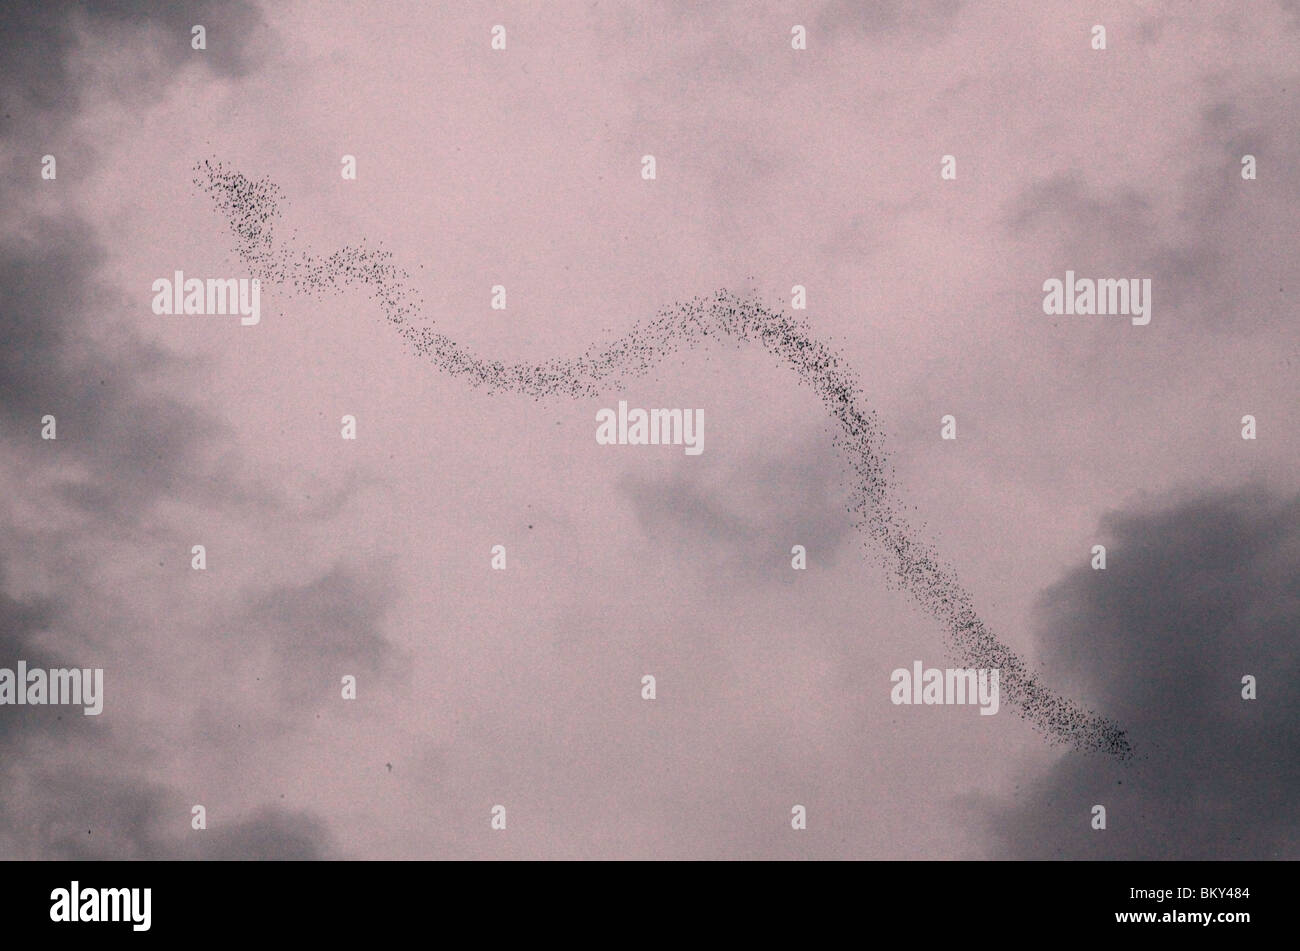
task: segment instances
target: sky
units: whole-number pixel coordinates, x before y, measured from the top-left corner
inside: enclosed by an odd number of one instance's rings
[[[118,3],[11,2],[0,13],[0,499],[0,666],[103,668],[105,710],[0,705],[0,857],[13,858],[624,859],[1300,858],[1300,625],[1300,327],[1294,317],[1300,8],[1296,3],[787,3]],[[538,364],[614,340],[673,303],[728,290],[799,317],[854,370],[881,425],[892,496],[969,592],[981,619],[1056,692],[1121,725],[1135,750],[1127,761],[1053,743],[1014,710],[892,704],[893,669],[956,664],[940,624],[892,580],[850,519],[852,479],[817,395],[760,349],[725,342],[666,354],[648,375],[593,397],[537,399],[470,386],[412,349],[362,287],[325,295],[264,281],[260,321],[153,313],[156,278],[248,276],[229,225],[194,179],[204,160],[279,188],[283,247],[317,253],[361,245],[392,256],[421,300],[416,320],[489,360]],[[704,409],[705,450],[597,444],[596,411],[628,405]],[[1043,313],[1043,282],[1066,275],[1152,280],[1152,320]],[[790,311],[793,285],[807,287],[807,311]]]

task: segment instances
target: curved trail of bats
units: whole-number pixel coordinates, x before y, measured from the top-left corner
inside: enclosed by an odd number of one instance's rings
[[[509,364],[481,359],[445,336],[411,322],[422,317],[422,303],[405,270],[393,263],[391,251],[350,244],[323,257],[281,246],[273,239],[283,195],[270,179],[253,180],[220,164],[205,160],[196,165],[194,184],[211,196],[232,227],[240,257],[254,277],[318,297],[364,283],[390,323],[414,350],[444,372],[490,390],[542,397],[590,398],[621,389],[671,354],[712,341],[757,342],[795,371],[800,384],[811,386],[837,424],[834,442],[845,454],[857,478],[851,482],[849,511],[854,525],[884,562],[888,577],[903,588],[943,627],[956,658],[966,666],[1000,669],[1001,698],[1052,742],[1126,759],[1134,752],[1125,732],[1114,723],[1053,692],[985,626],[951,567],[939,561],[932,547],[918,540],[890,495],[880,422],[874,411],[865,408],[856,375],[836,353],[810,335],[807,323],[722,289],[710,297],[671,304],[604,347],[593,345],[582,356],[536,364]]]

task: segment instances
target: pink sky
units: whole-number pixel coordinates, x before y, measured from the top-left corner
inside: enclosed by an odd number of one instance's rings
[[[843,468],[816,397],[756,349],[684,353],[632,388],[597,400],[540,402],[472,390],[411,353],[361,292],[320,300],[264,285],[261,323],[152,314],[150,284],[162,275],[241,276],[227,226],[192,182],[194,163],[208,157],[284,190],[286,225],[303,248],[380,244],[414,276],[431,324],[486,357],[531,362],[576,355],[673,302],[726,287],[787,307],[792,284],[808,287],[808,321],[856,369],[885,428],[897,495],[971,592],[983,618],[1057,690],[1093,708],[1110,695],[1058,645],[1044,591],[1087,563],[1108,512],[1140,513],[1251,484],[1295,496],[1300,335],[1294,316],[1298,23],[1287,5],[933,2],[910,4],[275,4],[208,4],[208,51],[189,51],[186,16],[68,20],[66,97],[51,107],[16,92],[5,140],[6,247],[37,255],[62,239],[86,284],[56,342],[15,338],[63,389],[13,369],[16,411],[5,416],[6,598],[58,606],[24,643],[106,672],[105,714],[96,722],[6,729],[2,855],[256,855],[254,829],[296,854],[365,858],[950,858],[1006,855],[990,819],[1068,759],[1014,714],[891,705],[890,670],[946,662],[942,631],[864,555],[847,521]],[[1151,277],[1153,320],[1044,316],[1041,283],[1070,269],[1094,277]],[[596,445],[595,410],[628,405],[704,408],[706,451]],[[117,396],[67,396],[102,369]],[[60,412],[57,445],[38,440],[41,413]],[[43,153],[58,155],[57,182],[38,179]],[[808,546],[808,571],[789,570],[791,545]],[[1240,180],[1239,157],[1257,155],[1259,180]],[[808,806],[809,830],[791,833],[793,803]],[[191,804],[207,806],[209,830],[189,829]],[[339,439],[341,415],[358,417],[358,441]],[[494,803],[509,809],[504,835],[488,828]],[[1066,807],[1086,815],[1095,793],[1081,788]],[[65,273],[53,267],[41,286],[53,302]],[[1108,49],[1089,49],[1091,24],[1106,25]],[[791,25],[807,25],[808,50],[790,49]],[[957,442],[938,438],[942,415],[957,417]],[[507,546],[507,571],[489,570],[492,545]],[[358,700],[339,698],[342,675],[358,676]],[[208,570],[189,570],[194,543],[207,546]],[[957,180],[940,181],[941,155],[956,156]],[[489,308],[492,285],[507,286],[507,311]],[[644,673],[658,678],[658,700],[639,698]],[[494,23],[507,26],[507,50],[488,47]],[[1258,440],[1239,438],[1245,413],[1258,418]],[[357,156],[357,181],[340,178],[342,155]],[[1118,585],[1127,569],[1122,547],[1107,568]],[[656,155],[657,180],[639,177],[645,153]]]

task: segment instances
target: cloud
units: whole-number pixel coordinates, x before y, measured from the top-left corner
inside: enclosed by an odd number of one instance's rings
[[[190,63],[219,77],[240,77],[255,67],[268,36],[257,8],[244,0],[206,0],[182,5],[122,0],[92,3],[38,1],[0,4],[0,135],[6,227],[0,237],[0,427],[9,455],[5,493],[14,500],[5,528],[23,542],[0,570],[0,666],[65,667],[113,660],[161,635],[158,628],[111,640],[89,625],[112,625],[117,592],[105,590],[92,560],[76,556],[89,543],[112,556],[135,535],[156,541],[157,525],[138,531],[158,503],[184,498],[212,505],[247,497],[207,461],[207,448],[227,427],[207,410],[169,392],[185,362],[141,339],[132,326],[129,307],[104,273],[106,235],[70,204],[71,189],[51,199],[66,181],[42,182],[35,162],[44,149],[91,152],[74,144],[89,90],[133,111],[161,99],[174,78]],[[309,815],[267,807],[230,827],[214,821],[209,838],[190,840],[187,796],[143,777],[140,769],[163,766],[138,731],[152,698],[112,694],[109,714],[87,718],[76,708],[43,705],[0,708],[0,855],[33,858],[164,858],[211,852],[216,857],[315,857],[326,853],[324,825]],[[302,604],[326,604],[336,624],[358,621],[364,650],[367,601],[342,576],[329,579],[354,608],[322,597],[288,601],[290,619],[320,622]],[[190,26],[207,28],[207,51],[190,49]],[[58,439],[40,439],[42,415],[57,417]],[[97,43],[113,48],[116,56],[96,57]]]
[[[218,75],[244,76],[257,63],[258,34],[263,28],[260,10],[245,0],[197,0],[184,4],[159,3],[148,0],[17,0],[0,5],[0,89],[7,91],[3,102],[7,111],[20,102],[42,110],[73,112],[78,106],[82,81],[71,61],[87,31],[125,30],[135,34],[150,32],[151,51],[163,67],[173,70],[193,54],[202,55],[202,63]],[[208,34],[207,49],[201,52],[190,49],[191,26],[202,23]]]
[[[342,675],[394,677],[407,668],[396,647],[383,635],[382,620],[393,600],[390,565],[377,564],[367,568],[338,564],[313,581],[303,585],[281,585],[255,596],[230,629],[236,632],[239,653],[249,657],[267,656],[267,663],[259,668],[276,683],[282,709],[296,710],[338,700]]]
[[[284,861],[319,860],[336,857],[332,836],[326,824],[312,812],[288,810],[280,807],[267,805],[258,808],[252,815],[229,826],[210,823],[209,829],[194,833],[198,847],[193,849],[195,856],[210,860],[261,860]]]
[[[792,545],[802,544],[812,558],[830,566],[854,534],[847,510],[847,498],[842,489],[844,463],[827,438],[809,437],[782,454],[751,458],[727,472],[718,485],[709,485],[699,467],[683,467],[662,478],[627,473],[619,482],[619,488],[632,505],[638,522],[648,538],[666,552],[683,555],[682,564],[697,564],[711,577],[719,572],[746,577],[755,584],[789,579]]]
[[[1287,145],[1300,135],[1300,115],[1293,97],[1274,88],[1285,81],[1220,77],[1204,93],[1195,130],[1169,149],[1167,182],[1173,187],[1094,181],[1073,168],[1049,172],[1027,185],[1004,209],[1003,224],[1012,239],[1049,248],[1054,268],[1074,270],[1081,277],[1151,277],[1155,313],[1174,315],[1200,329],[1240,332],[1281,329],[1288,318],[1287,292],[1297,245],[1287,210],[1300,200],[1300,165]],[[1246,154],[1257,157],[1259,180],[1241,179],[1241,160]]]
[[[27,782],[39,795],[27,796],[15,817],[23,821],[21,842],[8,844],[6,856],[63,860],[313,860],[337,857],[337,846],[325,822],[312,812],[263,803],[242,817],[227,816],[221,808],[207,803],[206,829],[192,829],[192,802],[179,791],[132,775],[114,777],[70,765],[32,773]]]
[[[67,666],[55,654],[41,645],[41,633],[53,624],[58,613],[56,603],[49,598],[13,598],[0,589],[0,667],[15,669],[18,660],[26,661],[29,667],[46,669]],[[60,707],[23,705],[0,707],[0,772],[13,764],[13,750],[20,745],[22,737],[29,736],[34,732],[47,732],[57,729],[61,722],[74,729],[81,717],[81,711],[77,710],[75,716],[62,717]],[[0,583],[4,578],[4,566],[0,560]]]
[[[32,143],[66,141],[91,78],[84,65],[87,44],[113,31],[114,49],[130,49],[132,54],[115,56],[102,68],[132,70],[132,82],[110,84],[114,97],[138,105],[159,98],[184,63],[193,61],[221,76],[240,76],[252,68],[267,37],[258,9],[244,0],[207,0],[181,5],[115,0],[87,3],[34,0],[0,6],[0,90],[4,90],[0,140],[11,143],[0,193],[13,230],[0,240],[0,302],[6,315],[0,335],[0,421],[9,446],[26,453],[24,467],[46,467],[37,483],[54,486],[57,496],[88,514],[117,524],[137,518],[159,496],[201,488],[221,494],[230,490],[199,475],[202,445],[225,430],[215,417],[164,392],[163,376],[178,367],[177,359],[138,338],[130,322],[113,317],[129,309],[99,274],[106,258],[101,237],[89,220],[62,204],[45,201],[55,184],[40,181],[34,161],[42,150]],[[44,446],[39,437],[41,416],[55,415],[59,431],[57,443]],[[200,53],[189,48],[189,30],[197,22],[209,29],[208,49]]]
[[[871,36],[905,34],[924,36],[937,36],[949,33],[953,28],[963,4],[960,0],[879,0],[878,2],[862,3],[851,0],[830,0],[821,10],[818,21],[822,30],[833,36],[837,31],[844,30]]]
[[[109,776],[98,770],[70,764],[35,768],[23,777],[22,796],[16,799],[13,819],[19,828],[5,831],[15,840],[18,856],[43,859],[142,860],[176,857],[168,838],[178,837],[187,819],[184,804],[155,783],[141,782],[139,776]],[[174,813],[172,829],[168,828],[167,811]]]
[[[145,344],[110,348],[95,329],[86,326],[93,311],[110,311],[117,306],[114,294],[99,284],[95,275],[103,256],[89,226],[74,215],[35,220],[30,238],[0,243],[0,296],[6,312],[0,361],[0,416],[12,447],[27,449],[27,466],[46,468],[45,479],[63,500],[96,517],[116,520],[133,518],[162,494],[204,488],[226,491],[197,479],[202,444],[224,428],[204,412],[160,392],[158,375],[174,363],[168,356]],[[40,438],[41,420],[47,413],[57,418],[58,439],[48,445]],[[79,465],[86,467],[81,476],[72,475]]]
[[[1258,486],[1189,500],[1162,510],[1117,512],[1106,519],[1107,570],[1077,569],[1043,593],[1042,623],[1045,666],[1074,679],[1103,712],[1125,723],[1143,756],[1129,768],[1098,757],[1068,754],[1042,779],[1021,784],[1022,793],[990,810],[996,852],[1019,858],[1272,859],[1300,857],[1300,823],[1293,805],[1300,797],[1300,593],[1300,497],[1280,498]],[[1093,804],[1107,807],[1108,828],[1098,832],[1089,827]],[[1242,676],[1257,678],[1258,700],[1242,699]]]

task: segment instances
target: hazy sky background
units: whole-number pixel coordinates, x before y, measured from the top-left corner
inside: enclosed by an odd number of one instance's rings
[[[0,11],[0,333],[1,516],[0,663],[105,668],[105,714],[91,719],[70,708],[0,707],[0,854],[5,857],[710,858],[1298,857],[1300,774],[1300,440],[1300,327],[1296,320],[1300,11],[1295,3],[1016,3],[584,4],[14,2]],[[897,490],[996,632],[1063,694],[1120,721],[1144,757],[1130,765],[1053,748],[1009,709],[985,718],[972,707],[893,707],[890,670],[947,663],[941,630],[903,593],[890,588],[848,524],[845,470],[816,397],[756,349],[684,353],[630,390],[579,403],[485,394],[444,376],[410,352],[361,292],[320,301],[264,285],[261,324],[151,313],[154,278],[241,276],[228,227],[191,181],[203,158],[276,182],[287,196],[285,227],[318,253],[365,240],[411,271],[438,331],[505,362],[575,355],[672,302],[725,287],[788,306],[791,284],[807,285],[811,330],[843,351],[884,424]],[[595,410],[629,405],[704,408],[705,452],[596,445]],[[1152,278],[1152,322],[1042,314],[1043,280],[1079,276]],[[1088,828],[1093,803],[1108,806],[1108,830]],[[358,441],[339,439],[341,415],[358,417]],[[1108,545],[1107,571],[1088,568],[1092,545]],[[791,545],[808,547],[808,571],[790,570]],[[58,416],[58,440],[39,439],[43,414]],[[790,830],[792,804],[808,807],[808,830]],[[492,545],[507,546],[508,570],[489,570]],[[956,156],[957,181],[939,180],[941,155]],[[190,570],[191,545],[207,546],[207,571]],[[489,308],[491,285],[507,286],[508,310]],[[494,803],[509,810],[504,834],[488,827]],[[1258,157],[1258,181],[1240,179],[1244,153]],[[507,26],[508,50],[489,49],[494,23]],[[957,441],[939,440],[943,414],[957,417]],[[1245,673],[1259,678],[1259,700],[1240,699]],[[808,50],[790,49],[792,25],[808,27]],[[342,675],[358,677],[358,700],[340,699]],[[206,25],[207,50],[190,49],[191,24]],[[1092,24],[1106,25],[1108,50],[1090,49]],[[657,676],[658,700],[640,699],[644,673]],[[357,156],[358,180],[340,178],[342,155]],[[39,177],[45,153],[58,157],[58,180]],[[194,803],[207,807],[208,829],[190,830]],[[1240,438],[1245,413],[1258,418],[1259,439]],[[657,156],[657,180],[640,179],[645,153]]]

